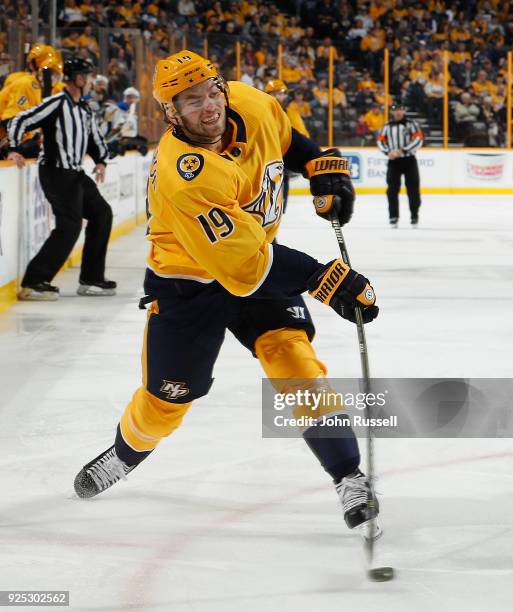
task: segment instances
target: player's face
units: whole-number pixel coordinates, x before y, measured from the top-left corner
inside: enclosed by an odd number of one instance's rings
[[[277,91],[272,94],[276,99],[283,108],[287,98],[287,92],[283,91]]]
[[[225,97],[223,93],[212,80],[207,80],[194,86],[179,94],[174,101],[177,112],[175,118],[185,133],[191,140],[205,143],[214,142],[222,136],[226,128],[226,116]]]

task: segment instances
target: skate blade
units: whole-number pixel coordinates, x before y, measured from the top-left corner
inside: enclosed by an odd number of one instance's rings
[[[383,531],[375,518],[370,520],[366,521],[357,527],[366,541],[371,541],[373,542],[377,540],[383,535]]]
[[[18,300],[23,301],[57,301],[59,297],[59,294],[55,292],[34,292],[31,290],[21,290],[18,295]]]
[[[116,289],[103,289],[91,287],[79,287],[77,290],[77,294],[80,296],[90,296],[94,297],[103,296],[112,296],[116,295]]]

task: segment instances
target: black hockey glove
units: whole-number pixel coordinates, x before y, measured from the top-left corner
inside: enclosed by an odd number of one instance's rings
[[[323,198],[315,198],[314,202],[317,214],[323,218],[330,220],[334,211],[341,225],[345,225],[352,217],[355,195],[350,175],[349,160],[341,155],[338,149],[330,149],[325,151],[321,157],[315,158],[307,163],[305,167],[307,175],[310,180],[310,189],[313,196],[327,196]]]
[[[326,265],[309,279],[307,285],[310,294],[316,299],[333,308],[338,315],[356,324],[355,306],[358,304],[361,308],[363,323],[369,323],[378,316],[379,308],[375,305],[376,297],[374,291],[368,279],[350,268],[339,258]]]

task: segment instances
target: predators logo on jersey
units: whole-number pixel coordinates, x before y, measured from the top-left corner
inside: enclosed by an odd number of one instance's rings
[[[284,165],[283,161],[273,161],[265,167],[264,175],[260,194],[256,200],[248,205],[242,205],[243,209],[260,217],[262,226],[265,227],[279,221],[281,217],[283,205],[283,183]]]
[[[186,154],[180,156],[177,161],[177,168],[178,172],[185,180],[189,181],[195,178],[202,170],[204,163],[204,157],[200,154]]]

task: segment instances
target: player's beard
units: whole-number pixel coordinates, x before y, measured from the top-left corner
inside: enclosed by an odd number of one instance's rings
[[[184,134],[192,143],[205,144],[214,144],[220,141],[226,130],[226,107],[224,106],[205,118],[205,115],[196,121],[192,121],[186,116],[180,116],[179,124]],[[215,120],[210,123],[213,118]],[[214,118],[218,115],[217,119]]]

